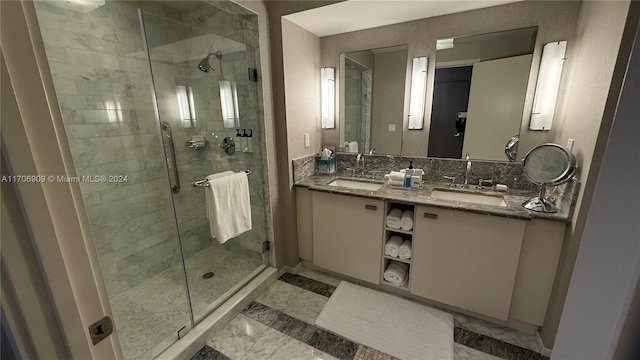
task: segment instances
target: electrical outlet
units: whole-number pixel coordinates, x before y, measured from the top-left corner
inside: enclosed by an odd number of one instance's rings
[[[310,147],[310,135],[308,134],[304,134],[304,145],[306,148]]]
[[[391,132],[395,132],[396,130],[396,124],[388,124],[388,131]]]
[[[573,150],[572,149],[574,145],[574,139],[570,138],[567,143],[567,147],[569,150]]]

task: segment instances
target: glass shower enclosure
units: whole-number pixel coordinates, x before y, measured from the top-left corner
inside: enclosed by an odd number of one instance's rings
[[[269,265],[269,256],[262,251],[262,243],[270,240],[267,215],[266,168],[264,158],[264,129],[256,70],[260,66],[256,15],[230,2],[138,2],[93,0],[73,1],[41,1],[34,3],[66,131],[78,176],[97,176],[105,181],[80,183],[82,193],[125,359],[154,358]],[[191,185],[209,175],[225,171],[248,171],[252,219],[252,230],[221,244],[211,236],[205,206],[205,189]]]

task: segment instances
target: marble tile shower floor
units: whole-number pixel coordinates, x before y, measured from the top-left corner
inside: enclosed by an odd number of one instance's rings
[[[176,264],[147,280],[110,299],[115,321],[125,359],[134,359],[147,356],[145,354],[170,336],[177,340],[177,330],[189,323],[187,298],[181,264]],[[216,244],[208,247],[186,260],[187,275],[195,321],[207,311],[209,306],[226,292],[246,278],[263,264],[258,258],[252,258],[234,253]],[[214,277],[207,279],[202,278],[203,273],[213,271]]]

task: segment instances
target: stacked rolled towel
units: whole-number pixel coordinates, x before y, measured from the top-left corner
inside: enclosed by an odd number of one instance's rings
[[[412,244],[411,240],[404,240],[398,249],[399,257],[406,260],[410,259],[412,255],[411,250],[411,244]],[[385,252],[386,250],[386,245],[385,247]]]
[[[384,249],[385,255],[393,257],[398,257],[400,253],[400,247],[403,243],[403,239],[399,236],[395,235],[389,238],[385,245]]]
[[[404,186],[404,182],[405,176],[404,174],[400,172],[392,171],[393,172],[389,173],[389,177],[388,184],[394,186]]]
[[[401,223],[401,219],[403,214],[402,210],[401,210],[397,208],[393,208],[389,213],[387,216],[386,221],[387,226],[390,228],[396,229],[400,229],[402,224]]]
[[[400,228],[403,230],[408,231],[412,230],[413,226],[413,220],[414,212],[411,210],[406,210],[402,213],[400,223],[401,224]]]
[[[408,273],[409,265],[400,262],[390,261],[385,271],[383,276],[385,280],[397,286],[401,286],[405,285],[408,279]]]

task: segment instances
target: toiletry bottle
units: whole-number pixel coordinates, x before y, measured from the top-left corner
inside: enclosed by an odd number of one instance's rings
[[[408,188],[410,188],[412,184],[413,168],[412,161],[411,161],[408,168],[405,171],[405,181],[404,186]]]
[[[248,138],[247,129],[243,129],[242,138],[242,150],[243,152],[247,152],[248,150]]]
[[[248,129],[249,132],[248,137],[248,142],[247,151],[249,152],[253,152],[253,131],[252,129]]]

